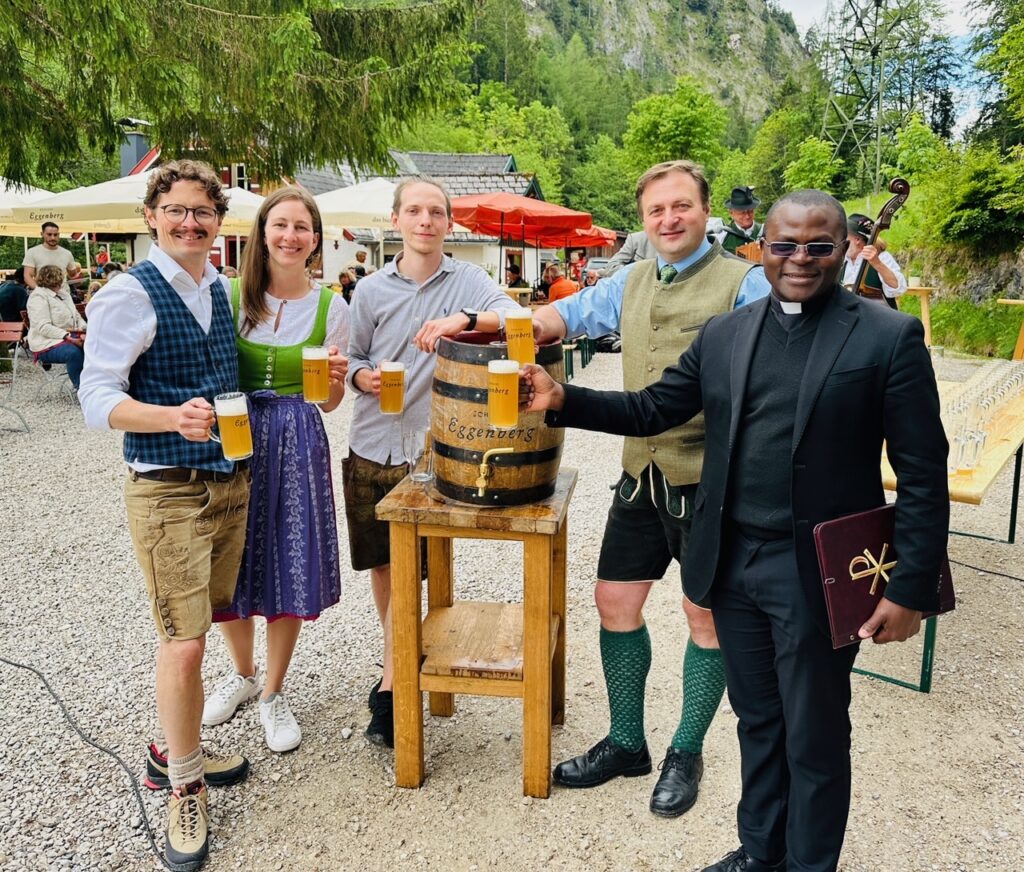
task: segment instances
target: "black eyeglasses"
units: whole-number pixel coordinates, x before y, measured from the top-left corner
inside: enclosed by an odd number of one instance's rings
[[[191,212],[198,223],[203,224],[211,224],[216,220],[218,213],[215,208],[203,206],[191,208],[176,204],[172,204],[159,207],[169,221],[176,223],[181,223],[185,220],[188,213]]]
[[[837,247],[837,243],[831,242],[813,242],[805,244],[799,244],[792,242],[764,242],[765,246],[773,256],[782,257],[792,257],[798,250],[803,249],[807,255],[813,258],[825,258],[831,256]]]

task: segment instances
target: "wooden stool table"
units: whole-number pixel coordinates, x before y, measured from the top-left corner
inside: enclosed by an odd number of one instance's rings
[[[930,347],[932,343],[931,338],[930,303],[930,297],[935,288],[914,286],[906,288],[905,295],[918,297],[920,301],[921,319],[925,335],[925,345]]]
[[[1024,321],[1022,321],[1020,330],[1011,360],[1018,361],[1024,360]],[[1013,306],[1020,306],[1024,307],[1024,300],[1018,299],[999,299],[996,303]]]
[[[522,698],[523,702],[523,795],[546,798],[550,791],[551,755],[551,724],[563,724],[565,687],[566,549],[568,504],[577,479],[577,470],[561,468],[553,497],[539,503],[509,508],[478,507],[446,501],[407,478],[376,506],[377,519],[390,522],[396,785],[401,787],[420,788],[424,779],[422,692],[428,691],[431,715],[448,717],[454,712],[454,693]],[[454,601],[452,542],[456,538],[523,541],[524,583],[522,604]],[[428,613],[424,620],[421,614],[420,538],[428,539]]]

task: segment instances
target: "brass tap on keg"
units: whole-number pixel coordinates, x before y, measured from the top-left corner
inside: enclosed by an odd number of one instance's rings
[[[500,448],[493,448],[486,451],[483,456],[479,468],[479,475],[476,481],[476,485],[478,489],[478,497],[484,498],[491,472],[491,459],[493,455],[506,454],[514,453],[514,447],[502,447]]]

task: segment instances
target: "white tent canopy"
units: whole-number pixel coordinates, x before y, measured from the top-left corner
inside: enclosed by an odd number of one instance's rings
[[[12,210],[16,207],[27,205],[53,196],[52,192],[46,190],[25,185],[17,185],[6,178],[0,177],[0,236],[39,236],[41,226],[37,223],[15,222]]]
[[[390,229],[393,199],[396,184],[381,178],[371,180],[325,193],[315,198],[321,212],[322,221],[325,226],[333,225],[344,227]]]
[[[29,204],[13,207],[12,212],[13,221],[21,224],[31,223],[37,226],[44,221],[55,221],[64,232],[139,234],[149,233],[144,217],[143,201],[151,171],[88,186],[72,189]],[[224,235],[247,234],[263,197],[241,189],[229,189],[229,209],[220,232]]]

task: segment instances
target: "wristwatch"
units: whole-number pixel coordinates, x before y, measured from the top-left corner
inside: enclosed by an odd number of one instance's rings
[[[469,321],[465,331],[473,331],[476,326],[478,318],[478,311],[467,308],[462,308],[461,313],[467,316]]]

